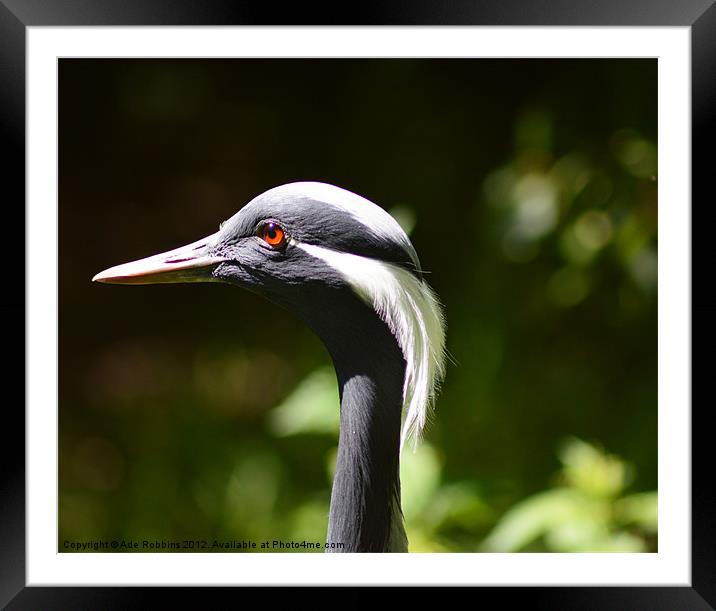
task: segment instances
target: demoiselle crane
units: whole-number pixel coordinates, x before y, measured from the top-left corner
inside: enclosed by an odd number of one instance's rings
[[[328,521],[327,552],[403,552],[408,550],[400,499],[399,454],[407,437],[420,437],[445,369],[445,330],[441,305],[425,280],[416,251],[397,221],[379,206],[351,192],[326,183],[301,182],[278,186],[256,197],[222,225],[217,233],[181,248],[108,269],[94,276],[94,281],[117,284],[142,284],[199,282],[227,282],[255,292],[297,314],[324,342],[333,360],[340,391],[340,424],[339,443]]]

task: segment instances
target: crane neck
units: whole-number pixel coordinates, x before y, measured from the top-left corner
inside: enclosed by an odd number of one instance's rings
[[[334,552],[370,552],[407,551],[400,498],[399,461],[401,420],[406,363],[399,345],[390,330],[373,309],[354,297],[347,303],[340,303],[340,316],[332,316],[329,309],[320,319],[308,321],[328,348],[335,366],[341,399],[339,444],[331,500],[328,531],[328,544],[343,544],[343,548],[327,549]]]

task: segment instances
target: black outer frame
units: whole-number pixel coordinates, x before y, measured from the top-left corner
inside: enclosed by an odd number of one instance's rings
[[[4,234],[6,253],[24,252],[25,144],[25,44],[27,26],[166,25],[432,25],[692,26],[692,199],[706,196],[712,171],[709,155],[716,137],[716,7],[713,0],[632,0],[603,0],[598,3],[588,0],[425,0],[366,0],[352,7],[352,15],[319,4],[282,6],[226,0],[177,0],[155,3],[138,0],[0,0],[0,142],[6,151],[1,194],[4,215],[15,213]],[[545,609],[714,610],[716,603],[716,489],[710,469],[711,429],[707,422],[707,406],[692,406],[692,587],[483,587],[478,593],[482,603],[488,597],[507,605],[522,603],[527,608]],[[25,540],[25,421],[18,402],[7,402],[3,410],[2,469],[0,473],[0,567],[0,603],[9,609],[122,608],[160,604],[181,596],[181,602],[202,606],[216,594],[237,595],[226,588],[26,587]],[[25,290],[20,291],[16,264],[13,282],[0,304],[0,314],[17,352],[2,366],[7,389],[11,382],[24,378],[24,326],[12,322],[25,319]],[[704,248],[692,261],[703,269],[710,253]],[[695,309],[703,322],[714,308]],[[703,331],[698,338],[703,346],[708,340]],[[19,446],[8,444],[12,436]]]

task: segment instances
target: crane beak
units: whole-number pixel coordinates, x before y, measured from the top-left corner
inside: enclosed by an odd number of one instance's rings
[[[216,265],[227,260],[223,258],[207,254],[208,247],[216,241],[219,234],[215,234],[188,245],[166,252],[135,261],[112,267],[99,273],[93,277],[93,281],[112,284],[149,284],[168,283],[209,282],[213,281],[212,272]]]

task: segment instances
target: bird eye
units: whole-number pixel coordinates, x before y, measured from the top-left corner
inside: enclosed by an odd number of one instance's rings
[[[268,222],[260,227],[257,235],[266,242],[266,243],[274,248],[278,249],[284,246],[286,242],[286,235],[283,229],[276,223],[272,222]]]

